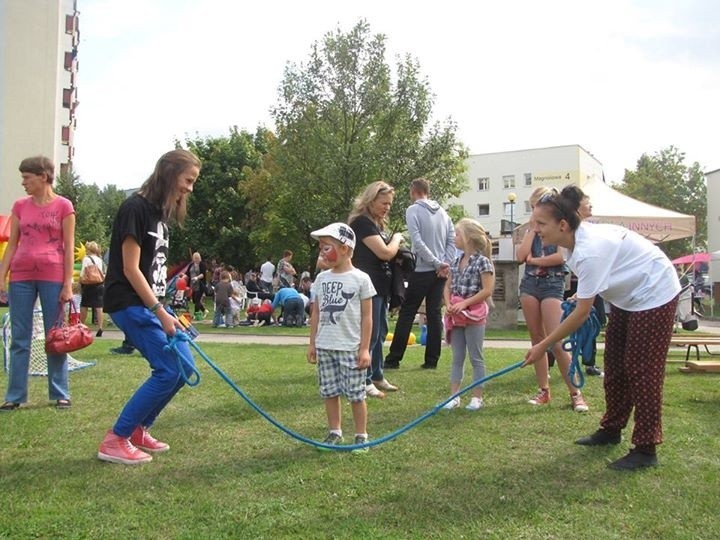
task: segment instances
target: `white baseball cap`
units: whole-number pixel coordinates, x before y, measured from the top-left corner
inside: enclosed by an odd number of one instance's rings
[[[312,232],[311,237],[317,241],[320,237],[330,237],[335,239],[353,249],[355,248],[355,233],[346,223],[337,222],[328,225],[321,229]]]

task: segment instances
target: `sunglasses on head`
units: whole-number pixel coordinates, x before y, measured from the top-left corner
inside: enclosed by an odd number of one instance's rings
[[[538,199],[538,203],[556,203],[555,198],[559,195],[558,191],[554,188],[551,189],[551,190],[543,195]]]

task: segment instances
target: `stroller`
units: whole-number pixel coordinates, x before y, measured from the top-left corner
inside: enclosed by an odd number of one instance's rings
[[[186,295],[186,290],[176,290],[173,296],[171,301],[170,306],[176,314],[183,312],[189,312],[189,300]]]
[[[694,310],[693,286],[690,282],[683,286],[679,295],[678,304],[676,310],[675,318],[676,326],[679,324],[684,330],[695,331],[698,327],[698,320]]]

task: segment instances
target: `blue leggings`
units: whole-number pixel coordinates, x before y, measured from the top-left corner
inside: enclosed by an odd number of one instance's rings
[[[175,353],[163,349],[168,343],[168,336],[163,330],[158,318],[144,306],[133,306],[110,314],[113,321],[147,360],[152,370],[149,378],[142,384],[125,405],[113,428],[115,434],[122,437],[129,437],[138,426],[150,427],[160,413],[184,384],[184,380],[180,373]],[[178,349],[187,363],[194,366],[194,361],[188,344],[182,341],[177,343]]]

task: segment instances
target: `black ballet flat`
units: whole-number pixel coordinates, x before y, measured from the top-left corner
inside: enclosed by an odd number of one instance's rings
[[[17,409],[21,406],[20,405],[19,403],[9,402],[4,402],[2,406],[0,406],[0,411],[12,411]]]

